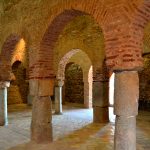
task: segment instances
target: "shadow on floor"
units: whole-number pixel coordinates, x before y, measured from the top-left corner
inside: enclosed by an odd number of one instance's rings
[[[110,124],[96,124],[92,123],[79,130],[75,131],[71,134],[65,137],[51,143],[43,144],[37,144],[33,142],[22,144],[13,148],[8,149],[11,150],[80,150],[95,150],[97,149],[106,150],[106,147],[110,147],[111,150],[112,150],[112,144],[113,138],[112,140],[113,134],[112,132],[112,137],[109,137],[110,135],[110,133],[108,134],[104,132],[111,132],[107,130],[108,126],[110,126]],[[109,142],[110,144],[107,143]]]

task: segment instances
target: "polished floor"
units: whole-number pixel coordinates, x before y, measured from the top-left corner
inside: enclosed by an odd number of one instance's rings
[[[5,127],[0,127],[0,150],[113,150],[114,123],[102,124],[92,124],[92,109],[84,109],[78,106],[70,105],[64,106],[63,110],[63,115],[53,115],[53,124],[54,142],[47,144],[37,144],[30,142],[30,132],[31,112],[31,108],[24,105],[14,106],[9,107],[9,125]],[[150,112],[139,112],[139,115],[137,119],[137,150],[150,150]],[[113,116],[111,116],[111,120],[114,120]]]

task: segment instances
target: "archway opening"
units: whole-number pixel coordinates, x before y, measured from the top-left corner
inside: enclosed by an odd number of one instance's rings
[[[64,24],[64,22],[57,34],[55,32],[55,38],[53,39],[52,40],[53,36],[49,37],[46,38],[50,39],[45,41],[51,41],[55,42],[57,40],[56,44],[49,45],[54,47],[49,48],[49,50],[53,50],[54,58],[53,69],[58,68],[56,71],[56,80],[61,81],[59,80],[66,81],[64,74],[65,72],[66,65],[71,62],[80,65],[83,71],[84,92],[84,107],[82,107],[77,107],[75,110],[72,106],[68,106],[67,110],[69,110],[68,113],[69,117],[72,122],[68,122],[68,127],[64,127],[69,130],[69,123],[72,127],[74,123],[74,128],[78,129],[89,124],[93,122],[93,109],[83,109],[85,108],[91,108],[92,106],[93,75],[92,66],[96,68],[98,67],[102,68],[103,61],[105,56],[104,55],[104,38],[102,29],[99,26],[95,21],[90,15],[79,15],[74,17],[73,13],[71,17],[66,17],[70,20]],[[65,108],[68,105],[63,105],[63,109],[62,113],[64,117],[67,112]],[[62,96],[65,92],[65,88],[66,87],[62,86]],[[50,30],[48,35],[54,35],[49,33],[55,30]],[[82,120],[79,124],[78,121],[81,119]],[[72,121],[74,120],[79,120],[76,122]],[[63,100],[63,104],[64,102],[66,100]],[[64,27],[63,29],[61,28]],[[57,87],[58,89],[58,84]],[[56,94],[59,95],[61,94]],[[56,113],[59,114],[61,113]],[[101,115],[103,114],[98,114]],[[81,124],[84,123],[86,124]]]
[[[64,55],[61,59],[58,65],[58,69],[56,78],[58,81],[64,81],[64,83],[62,87],[61,85],[62,93],[62,99],[63,105],[62,114],[60,117],[64,118],[64,120],[68,117],[70,121],[69,120],[67,124],[63,122],[61,123],[62,127],[66,128],[65,132],[58,136],[60,136],[64,134],[66,135],[76,129],[80,129],[84,126],[86,126],[90,124],[93,120],[93,109],[90,107],[92,103],[92,83],[93,75],[91,62],[89,58],[86,53],[79,49],[73,49]],[[56,138],[58,137],[54,135],[55,139]],[[59,85],[56,85],[57,89]],[[91,109],[86,109],[89,108]],[[56,98],[55,101],[56,102]],[[56,107],[56,103],[55,104]]]
[[[81,104],[83,105],[84,103],[84,90],[83,73],[82,68],[78,65],[74,63],[70,64],[68,64],[66,65],[65,74],[65,99],[64,97],[65,102],[67,102]]]
[[[22,63],[23,62],[17,61],[13,63],[12,67],[12,71],[14,75],[14,80],[10,82],[10,87],[8,89],[8,105],[19,104],[27,104],[27,98],[29,89],[28,91],[29,86],[28,88],[28,83],[26,81],[26,69]]]
[[[74,66],[74,64],[81,67],[74,67],[74,68],[78,69],[80,68],[82,73],[83,78],[82,81],[80,81],[82,84],[83,85],[82,88],[84,92],[82,92],[82,96],[83,102],[85,108],[91,108],[92,106],[92,88],[93,74],[93,70],[90,59],[86,53],[79,49],[74,49],[70,51],[67,54],[62,57],[58,65],[57,77],[56,75],[56,77],[58,82],[60,81],[64,81],[66,82],[65,74],[65,70],[71,66]],[[63,84],[62,93],[63,101],[62,99],[63,105],[65,102],[65,87]],[[72,75],[71,72],[70,75]],[[76,80],[73,81],[76,82]],[[80,58],[82,57],[83,59]],[[70,76],[69,78],[71,78]],[[73,71],[72,72],[73,74]]]
[[[16,34],[11,34],[6,40],[3,45],[2,48],[2,50],[0,56],[1,59],[0,60],[1,61],[0,66],[0,72],[2,72],[4,73],[0,73],[1,74],[0,77],[2,81],[8,81],[10,84],[10,88],[9,85],[6,89],[5,95],[6,97],[7,102],[5,110],[9,112],[9,113],[8,117],[6,112],[6,115],[5,120],[7,120],[11,123],[14,124],[13,119],[16,118],[15,114],[17,113],[14,113],[20,111],[24,111],[28,108],[27,103],[27,97],[29,89],[27,80],[28,78],[28,63],[29,65],[28,58],[29,58],[27,49],[27,45],[23,37]],[[9,121],[9,117],[14,118]]]

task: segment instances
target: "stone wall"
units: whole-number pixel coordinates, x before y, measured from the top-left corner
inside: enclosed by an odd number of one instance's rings
[[[16,79],[13,81],[11,81],[10,87],[8,89],[8,102],[9,106],[11,104],[16,104],[27,103],[28,87],[28,83],[25,81],[26,77],[26,70],[22,64],[22,63],[18,61],[14,63],[12,67],[12,69]]]
[[[145,55],[144,58],[144,68],[143,70],[139,72],[140,88],[139,103],[139,109],[150,110],[150,55]]]
[[[66,102],[79,103],[84,104],[84,87],[83,78],[83,74],[82,70],[80,66],[75,64],[71,64],[68,66],[66,66],[65,77],[65,100]]]

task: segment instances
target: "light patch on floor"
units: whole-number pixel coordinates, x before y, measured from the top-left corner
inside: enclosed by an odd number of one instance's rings
[[[44,150],[102,150],[113,150],[114,132],[114,123],[102,124],[92,124],[92,109],[84,109],[78,106],[74,106],[70,105],[63,108],[63,115],[53,115],[53,124],[54,142],[46,144],[38,144],[30,142],[30,132],[31,112],[31,108],[22,106],[17,108],[11,108],[11,111],[9,113],[9,125],[6,127],[0,127],[0,150]],[[150,150],[150,112],[140,112],[137,121],[137,150]]]

